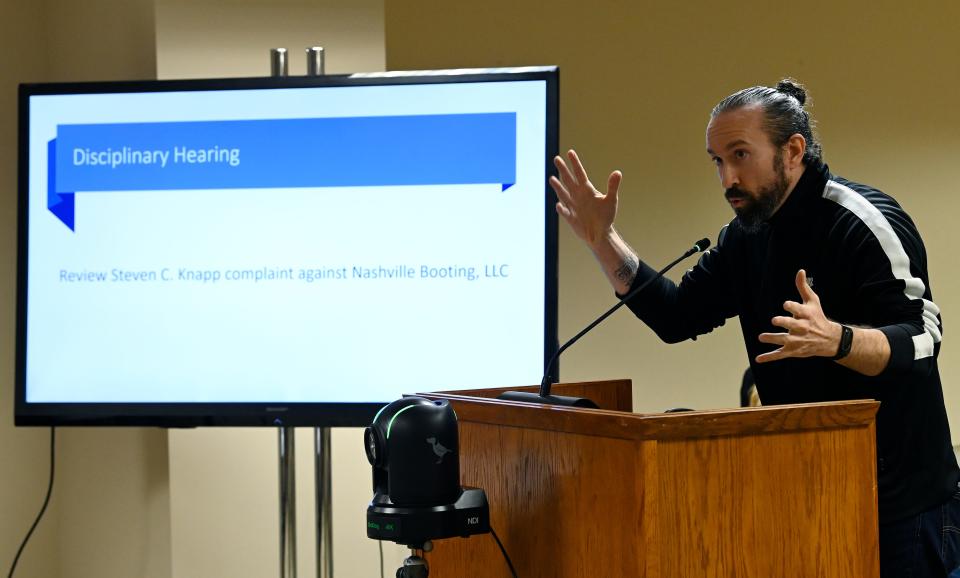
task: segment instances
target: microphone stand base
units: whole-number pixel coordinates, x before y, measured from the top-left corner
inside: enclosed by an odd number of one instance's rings
[[[545,396],[532,392],[523,392],[509,391],[501,394],[496,398],[501,400],[562,406],[599,409],[598,405],[590,399],[581,397],[549,395]]]

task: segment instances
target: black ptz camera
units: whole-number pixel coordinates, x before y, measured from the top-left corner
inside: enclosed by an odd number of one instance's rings
[[[429,550],[430,540],[460,536],[464,537],[489,532],[489,510],[484,490],[460,487],[458,426],[456,414],[446,400],[432,401],[418,397],[407,397],[388,404],[376,416],[364,433],[364,444],[367,457],[373,468],[373,498],[367,510],[367,534],[369,538],[390,541],[405,545],[414,550]],[[397,576],[426,576],[427,568],[420,558],[413,556],[405,561]]]

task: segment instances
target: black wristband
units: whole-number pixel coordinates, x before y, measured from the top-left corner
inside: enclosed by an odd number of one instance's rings
[[[834,360],[839,360],[845,358],[851,352],[853,339],[853,330],[848,326],[841,324],[842,332],[837,352],[832,358]]]

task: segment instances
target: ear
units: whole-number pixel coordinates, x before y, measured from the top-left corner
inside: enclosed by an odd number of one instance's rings
[[[788,169],[795,169],[801,166],[807,143],[804,137],[798,133],[794,133],[788,140],[785,146],[785,162]]]

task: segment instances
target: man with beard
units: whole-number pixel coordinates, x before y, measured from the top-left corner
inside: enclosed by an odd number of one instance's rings
[[[775,87],[750,87],[727,97],[713,109],[706,132],[707,152],[716,166],[725,196],[737,216],[720,233],[717,244],[676,284],[665,277],[653,283],[627,305],[668,344],[696,338],[738,315],[760,399],[765,405],[872,398],[881,401],[877,425],[881,577],[946,576],[960,566],[960,471],[953,453],[937,363],[943,326],[928,283],[925,249],[913,222],[896,201],[878,190],[834,176],[823,161],[805,106],[806,92],[801,85],[786,79]],[[592,184],[573,150],[555,160],[559,176],[549,180],[558,197],[557,211],[592,250],[617,293],[623,295],[655,275],[655,271],[641,261],[614,227],[621,173],[615,170],[608,178],[606,195],[598,191]]]

